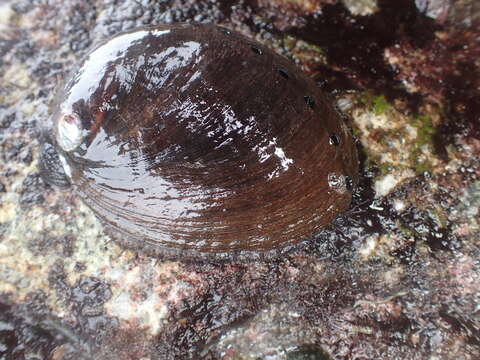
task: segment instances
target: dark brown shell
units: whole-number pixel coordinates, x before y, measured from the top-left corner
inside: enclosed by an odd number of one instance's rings
[[[258,43],[239,34],[213,25],[190,25],[180,24],[142,28],[115,36],[92,51],[62,91],[54,116],[56,142],[66,171],[79,195],[101,220],[141,247],[160,250],[166,248],[190,249],[198,252],[263,251],[286,246],[311,237],[348,206],[351,200],[351,187],[358,181],[357,157],[350,133],[332,105],[311,79],[299,71],[291,62]]]

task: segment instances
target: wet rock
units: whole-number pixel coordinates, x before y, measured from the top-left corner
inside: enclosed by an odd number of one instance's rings
[[[22,183],[22,187],[20,193],[20,202],[21,206],[25,208],[34,205],[38,205],[43,203],[45,199],[44,196],[46,188],[38,173],[28,174]]]
[[[348,1],[175,1],[63,1],[7,1],[8,15],[0,20],[8,23],[0,38],[1,70],[0,155],[0,308],[2,351],[9,355],[83,359],[79,354],[102,359],[229,359],[268,354],[271,349],[277,358],[315,356],[304,344],[321,344],[321,350],[333,358],[352,359],[359,356],[378,359],[407,358],[476,359],[480,351],[478,301],[480,289],[478,204],[480,180],[478,126],[478,1],[377,1],[367,16]],[[332,92],[350,115],[362,158],[362,179],[350,211],[310,242],[273,260],[260,260],[250,263],[169,263],[120,249],[101,232],[101,226],[73,194],[52,189],[41,182],[35,163],[40,151],[32,127],[45,124],[53,91],[91,44],[117,31],[151,23],[177,21],[220,22],[254,36],[295,60],[324,89]]]
[[[50,358],[51,355],[54,358],[69,359],[76,358],[85,359],[75,346],[77,344],[71,344],[66,334],[68,330],[64,332],[60,331],[60,327],[56,325],[56,320],[48,319],[40,314],[45,311],[45,305],[36,304],[38,297],[42,294],[32,294],[26,303],[13,305],[6,302],[0,302],[0,357],[3,359],[19,359]]]

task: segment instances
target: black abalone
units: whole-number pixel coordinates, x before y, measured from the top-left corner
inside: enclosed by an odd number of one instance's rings
[[[217,26],[176,24],[142,28],[120,34],[104,42],[91,51],[61,91],[53,115],[53,138],[65,170],[76,192],[109,229],[113,229],[124,243],[156,252],[171,248],[196,252],[265,251],[289,245],[311,237],[350,204],[352,187],[358,180],[357,156],[350,132],[328,99],[314,83],[288,60],[262,45],[237,33]]]

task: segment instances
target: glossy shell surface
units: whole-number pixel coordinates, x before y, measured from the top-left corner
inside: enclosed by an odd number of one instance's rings
[[[164,248],[190,249],[199,252],[264,251],[286,246],[311,237],[350,204],[352,187],[358,181],[357,157],[350,133],[341,118],[321,90],[290,61],[258,43],[230,30],[211,25],[190,25],[181,24],[143,28],[120,34],[104,42],[92,50],[60,92],[53,116],[55,140],[65,170],[78,194],[105,224],[134,246],[156,250]]]

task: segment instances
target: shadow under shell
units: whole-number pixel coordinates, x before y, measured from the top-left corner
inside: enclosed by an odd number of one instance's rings
[[[61,92],[53,116],[56,144],[66,172],[79,196],[109,228],[114,229],[137,248],[146,248],[161,253],[163,249],[189,249],[196,252],[266,251],[284,247],[311,237],[348,206],[351,200],[351,190],[358,180],[358,160],[350,132],[328,99],[314,83],[288,60],[262,45],[235,32],[211,25],[194,25],[178,24],[143,28],[120,34],[104,42],[90,52]]]

